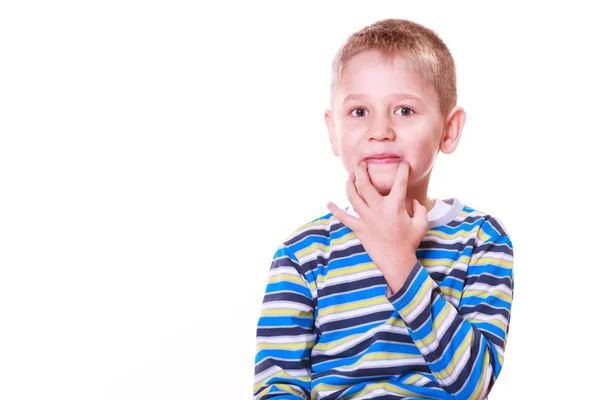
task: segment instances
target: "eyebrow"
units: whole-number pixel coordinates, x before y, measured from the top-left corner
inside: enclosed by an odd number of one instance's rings
[[[401,98],[399,99],[409,99],[418,101],[422,101],[421,98],[416,95],[415,95],[408,93],[395,93],[389,96],[395,99]],[[366,94],[356,93],[358,94],[351,93],[346,96],[343,101],[342,104],[353,100],[362,100],[362,99],[370,97],[370,96]]]

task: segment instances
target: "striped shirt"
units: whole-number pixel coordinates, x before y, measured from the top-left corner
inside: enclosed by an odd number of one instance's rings
[[[512,243],[502,223],[492,216],[463,205],[457,198],[442,200],[449,206],[442,216],[429,220],[428,229],[416,253],[417,261],[401,289],[391,295],[387,290],[387,282],[354,233],[329,213],[298,228],[282,243],[274,254],[257,329],[254,399],[404,399],[411,398],[456,399],[484,399],[490,391],[501,370],[509,325],[513,288],[513,254]]]

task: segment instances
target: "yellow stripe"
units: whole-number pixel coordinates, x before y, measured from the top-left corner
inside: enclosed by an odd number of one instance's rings
[[[426,258],[420,259],[422,266],[428,267],[441,266],[439,265],[450,267],[454,267],[456,263],[463,263],[468,264],[471,257],[463,255],[458,260],[450,259],[446,259]]]
[[[357,361],[351,364],[342,366],[337,369],[342,370],[347,370],[355,368],[362,364],[363,362],[375,360],[408,359],[418,359],[421,357],[410,354],[401,353],[379,352],[374,353],[368,353],[359,358]]]
[[[477,325],[481,323],[488,323],[496,326],[502,330],[502,331],[506,331],[506,326],[503,322],[496,319],[486,320],[481,319],[481,320],[474,318],[466,318],[475,325]]]
[[[498,289],[492,291],[491,292],[478,290],[466,290],[463,294],[463,299],[470,297],[478,297],[476,298],[486,299],[493,296],[511,303],[512,297],[508,295],[502,291]]]
[[[367,263],[359,264],[355,266],[350,267],[342,267],[338,269],[329,272],[325,275],[319,275],[317,279],[319,283],[324,283],[328,279],[342,276],[349,275],[371,270],[378,270],[378,268],[372,261]]]
[[[256,349],[257,347],[257,352],[265,349],[274,350],[300,350],[309,348],[313,346],[314,342],[310,342],[290,343],[261,343],[257,344]]]
[[[346,336],[334,341],[326,343],[319,343],[315,345],[314,349],[320,351],[326,351],[343,344],[360,336],[362,335],[360,334],[354,334],[352,335]]]
[[[423,376],[418,374],[414,374],[403,380],[403,383],[408,385],[412,385],[413,384],[423,377]]]
[[[465,338],[454,354],[449,365],[443,370],[434,374],[441,379],[446,379],[454,370],[458,361],[469,347],[472,341],[472,336],[473,336],[471,331],[469,331]]]
[[[316,242],[305,248],[295,253],[296,257],[299,258],[311,253],[318,249],[324,252],[330,252],[333,245],[343,244],[348,241],[356,238],[356,234],[353,232],[349,232],[349,233],[339,238],[334,239],[330,241],[331,246],[325,246],[327,245],[321,244],[323,243]]]
[[[388,383],[374,383],[368,385],[360,392],[353,395],[352,398],[357,397],[362,394],[381,388],[385,388],[390,391],[396,393],[404,395],[410,395],[414,396],[416,395],[412,392],[395,387]],[[311,396],[316,399],[318,392],[339,390],[348,388],[348,385],[333,385],[322,383],[312,387]]]
[[[428,279],[411,302],[404,308],[403,313],[404,314],[408,314],[412,312],[421,302],[424,297],[424,296],[428,294],[432,285],[432,280]]]
[[[283,274],[273,275],[269,277],[268,282],[270,284],[272,284],[282,282],[293,282],[303,286],[305,285],[305,282],[300,277],[296,275],[287,274]]]
[[[489,264],[499,266],[505,268],[512,268],[513,264],[512,260],[492,258],[488,257],[483,257],[485,258],[475,258],[470,261],[470,265],[487,265]]]
[[[433,230],[428,232],[427,231],[426,236],[432,235],[430,236],[435,236],[444,239],[455,239],[459,237],[464,238],[470,238],[474,236],[475,235],[475,231],[465,231],[467,230],[460,231],[450,234],[440,231]],[[482,234],[489,238],[489,236],[484,233]],[[481,234],[478,234],[480,238],[482,238]],[[480,229],[478,232],[482,232]]]
[[[357,238],[356,234],[353,232],[351,231],[346,234],[338,238],[332,239],[330,241],[331,244],[334,245],[342,244],[350,240]]]
[[[478,238],[483,241],[486,241],[491,238],[491,236],[487,234],[482,230],[480,229],[477,234]]]
[[[406,359],[411,358],[420,359],[421,356],[418,356],[413,354],[401,353],[379,352],[369,353],[364,355],[361,359],[362,361],[373,360],[377,360],[402,359]],[[350,368],[345,366],[341,368]]]
[[[307,228],[312,227],[321,226],[325,228],[328,228],[331,224],[333,217],[328,217],[330,218],[320,218],[312,222],[302,225],[295,230],[290,236],[290,238],[291,238]]]
[[[394,326],[401,327],[405,328],[406,326],[404,321],[398,318],[392,318],[386,322],[386,324]]]
[[[353,397],[359,397],[366,394],[378,389],[384,389],[389,392],[396,393],[401,395],[414,397],[421,398],[426,398],[416,393],[396,386],[386,382],[376,383],[368,385],[359,392],[353,395]]]
[[[332,314],[346,311],[355,310],[367,307],[378,304],[389,304],[389,301],[383,296],[379,296],[374,298],[366,300],[352,302],[343,305],[331,306],[320,310],[319,313],[321,317]]]
[[[435,230],[427,231],[426,235],[430,235],[449,240],[454,239],[458,237],[465,238],[470,238],[476,235],[481,241],[485,241],[490,240],[491,236],[487,234],[482,230],[477,227],[476,229],[468,231],[464,230],[449,234],[444,232]]]
[[[450,296],[458,300],[460,300],[461,296],[462,296],[462,292],[453,288],[444,286],[441,286],[439,287],[442,293],[448,296]]]
[[[295,254],[297,258],[300,258],[315,251],[316,249],[320,249],[324,252],[329,252],[329,246],[326,246],[321,243],[316,242],[305,248],[296,252]]]
[[[310,376],[293,376],[286,372],[282,370],[278,373],[270,376],[263,380],[259,382],[254,384],[254,393],[263,386],[264,386],[267,381],[275,377],[293,379],[301,381],[308,383],[312,380]],[[279,388],[286,391],[291,394],[295,394],[298,393],[295,388],[292,387],[283,383],[278,383],[277,386]],[[291,389],[291,391],[285,389],[287,388]],[[263,392],[264,395],[268,392]]]
[[[474,396],[472,397],[478,399],[483,389],[483,385],[487,370],[489,367],[489,355],[488,351],[485,351],[484,355],[483,366],[481,374],[479,378],[478,383],[474,391]]]
[[[349,386],[345,385],[334,385],[326,383],[320,383],[312,387],[311,392],[311,398],[316,398],[319,393],[319,392],[326,391],[334,391],[338,390],[345,389]]]
[[[278,309],[265,309],[261,311],[260,315],[263,316],[270,316],[268,317],[279,316],[284,317],[291,316],[301,318],[313,318],[313,312],[307,312],[301,311],[294,309],[288,309],[280,308]]]
[[[436,337],[435,333],[439,328],[441,324],[448,314],[452,305],[446,303],[439,315],[434,319],[433,324],[433,328],[431,332],[424,338],[415,342],[419,347],[423,346],[427,346],[434,341]]]

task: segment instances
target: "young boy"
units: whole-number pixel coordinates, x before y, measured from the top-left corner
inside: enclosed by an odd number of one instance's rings
[[[329,213],[295,230],[279,247],[274,256],[258,325],[254,393],[255,399],[485,399],[501,370],[509,324],[513,285],[513,252],[511,240],[499,219],[462,204],[457,198],[431,200],[426,192],[437,152],[450,153],[456,149],[465,120],[465,111],[456,105],[456,78],[453,58],[443,41],[429,29],[410,21],[390,19],[377,22],[350,36],[334,59],[331,92],[331,109],[324,114],[333,153],[340,158],[349,175],[346,188],[350,205],[342,210],[329,202]]]

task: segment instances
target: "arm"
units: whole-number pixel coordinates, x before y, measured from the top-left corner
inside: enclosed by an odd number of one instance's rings
[[[310,399],[311,377],[310,353],[315,341],[316,335],[313,331],[314,323],[314,305],[312,295],[307,282],[300,270],[298,260],[285,245],[281,245],[274,256],[269,274],[268,282],[258,323],[255,368],[254,399]]]
[[[413,340],[427,362],[437,382],[456,399],[483,399],[490,391],[501,370],[509,324],[513,287],[513,254],[512,243],[508,236],[502,235],[487,239],[474,249],[467,271],[464,289],[458,309],[443,299],[439,288],[418,260],[401,289],[388,298],[398,311],[405,323]]]

